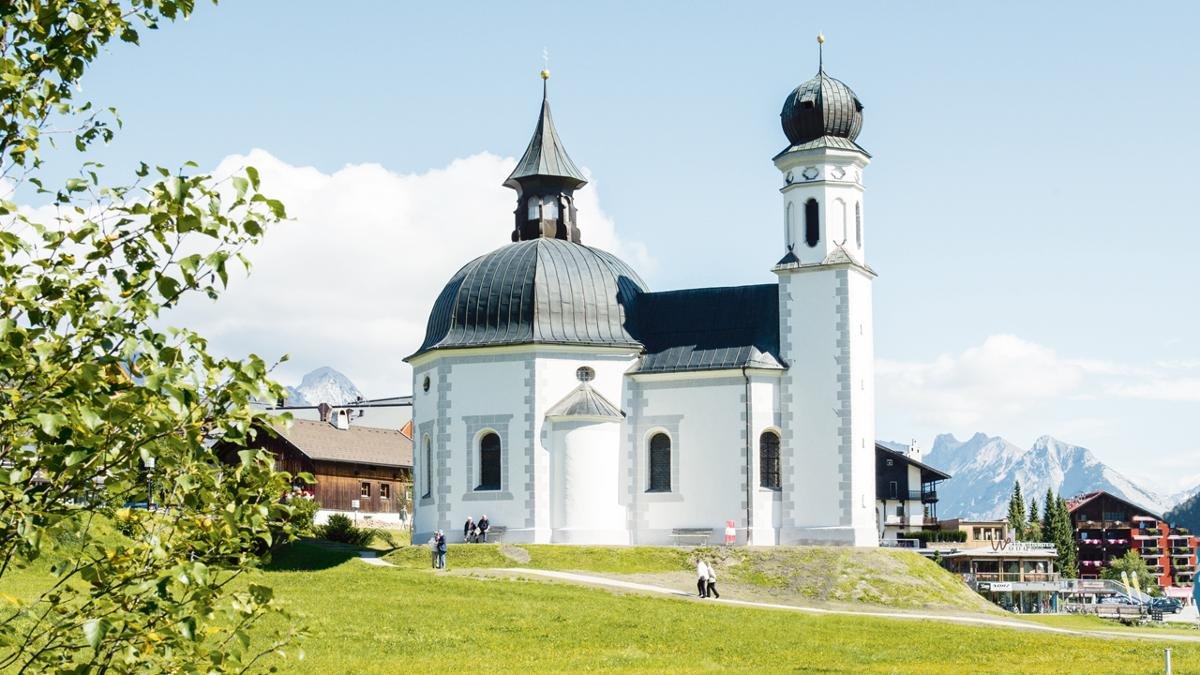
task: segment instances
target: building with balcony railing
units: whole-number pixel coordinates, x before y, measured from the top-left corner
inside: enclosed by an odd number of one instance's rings
[[[937,485],[952,476],[921,462],[921,454],[914,444],[904,452],[897,451],[876,443],[876,508],[880,540],[903,539],[917,531],[937,529]]]
[[[1055,568],[1058,550],[1051,544],[1026,543],[1001,540],[982,547],[950,552],[943,555],[943,566],[962,577],[969,586],[991,601],[1010,610],[1024,613],[1057,611],[1062,578]]]
[[[1104,567],[1133,549],[1146,563],[1155,583],[1164,589],[1176,585],[1191,585],[1196,565],[1196,538],[1181,530],[1172,528],[1157,514],[1115,495],[1101,491],[1083,495],[1070,501],[1068,505],[1074,527],[1081,579],[1098,579]]]

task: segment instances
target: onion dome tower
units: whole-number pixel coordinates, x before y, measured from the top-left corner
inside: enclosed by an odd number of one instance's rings
[[[773,268],[779,279],[780,317],[780,350],[789,367],[780,383],[785,485],[780,541],[788,543],[837,543],[871,547],[877,543],[874,467],[875,418],[872,283],[876,273],[866,264],[863,175],[871,157],[855,142],[863,123],[861,102],[849,87],[824,73],[822,58],[816,76],[796,87],[786,98],[779,118],[790,146],[773,158],[782,180],[785,255]],[[802,462],[788,458],[795,449],[803,449]]]
[[[550,75],[549,70],[543,68],[541,75],[543,82],[543,97],[541,111],[532,137],[523,155],[503,185],[517,191],[518,198],[512,242],[542,238],[555,238],[580,243],[580,233],[573,196],[573,192],[588,182],[566,152],[554,126],[547,95],[547,81]]]

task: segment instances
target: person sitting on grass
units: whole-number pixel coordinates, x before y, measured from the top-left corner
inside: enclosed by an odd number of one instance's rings
[[[476,525],[479,533],[477,541],[485,543],[487,542],[487,533],[490,526],[490,523],[485,513],[480,518]]]
[[[468,543],[473,541],[476,530],[476,526],[474,521],[469,515],[464,525],[463,534],[463,540]]]

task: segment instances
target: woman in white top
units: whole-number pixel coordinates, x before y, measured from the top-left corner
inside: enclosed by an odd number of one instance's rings
[[[697,564],[697,580],[698,596],[701,598],[708,598],[708,581],[710,574],[710,570],[706,562],[701,558]]]

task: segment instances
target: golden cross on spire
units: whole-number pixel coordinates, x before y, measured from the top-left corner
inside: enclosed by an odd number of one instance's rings
[[[543,80],[547,80],[550,76],[550,72],[548,67],[549,57],[548,52],[548,48],[544,47],[542,55],[544,64],[544,66],[540,74]]]
[[[823,45],[825,41],[825,37],[822,32],[818,31],[817,38],[819,53],[819,72],[823,72]]]

